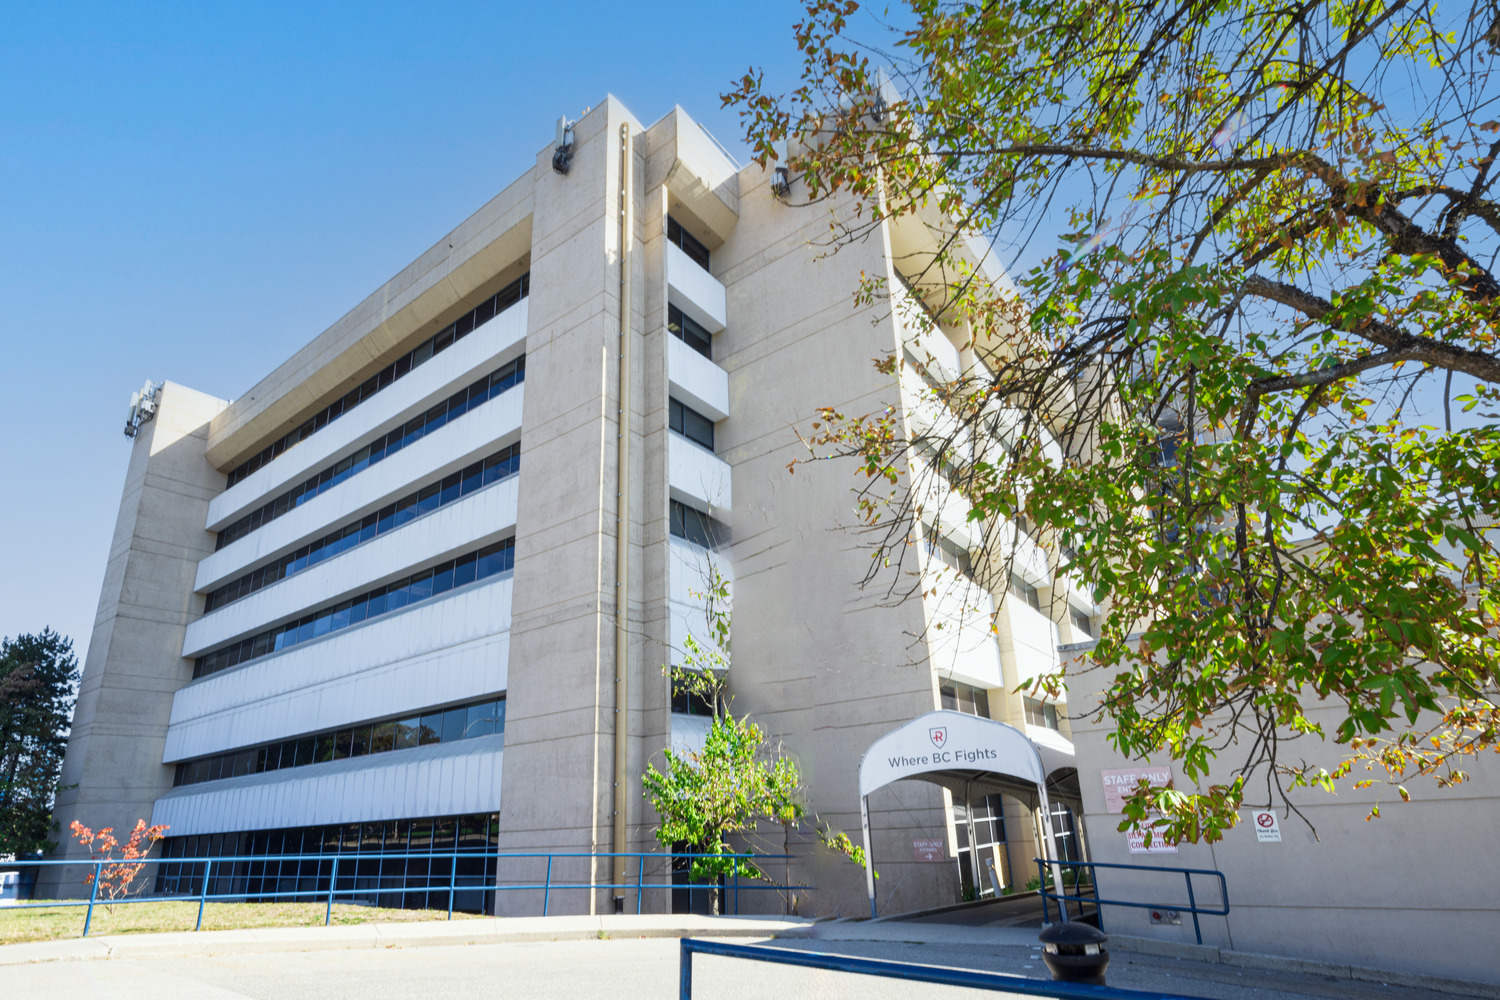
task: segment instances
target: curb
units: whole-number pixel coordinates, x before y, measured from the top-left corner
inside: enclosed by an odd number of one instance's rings
[[[1500,984],[1442,977],[1419,973],[1397,971],[1218,948],[1214,946],[1181,943],[1126,935],[1109,934],[1108,947],[1117,951],[1208,962],[1243,968],[1321,976],[1464,996],[1500,1000]]]
[[[673,938],[696,936],[715,938],[810,937],[812,922],[779,919],[735,918],[730,922],[686,925],[664,921],[637,922],[631,918],[601,917],[520,918],[529,926],[514,926],[515,918],[491,918],[450,923],[376,924],[302,928],[263,928],[240,930],[111,935],[92,938],[0,945],[0,967],[51,962],[147,958],[207,957],[212,955],[503,944],[606,939]]]

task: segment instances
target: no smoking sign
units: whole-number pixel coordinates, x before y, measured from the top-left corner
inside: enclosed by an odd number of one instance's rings
[[[1280,842],[1282,838],[1279,829],[1279,825],[1275,813],[1270,810],[1256,810],[1252,814],[1253,821],[1258,842]]]

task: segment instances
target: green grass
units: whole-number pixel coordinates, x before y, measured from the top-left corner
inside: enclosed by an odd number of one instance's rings
[[[111,914],[102,903],[95,906],[90,935],[192,931],[196,922],[199,904],[189,901],[116,903]],[[324,923],[325,903],[208,903],[204,909],[203,930],[320,926]],[[77,938],[81,935],[87,907],[22,910],[0,907],[0,945],[17,943]],[[330,923],[338,925],[446,920],[447,910],[393,909],[335,903]],[[453,920],[471,919],[477,915],[454,912]]]

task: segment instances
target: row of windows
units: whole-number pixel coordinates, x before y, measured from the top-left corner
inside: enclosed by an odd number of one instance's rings
[[[228,473],[227,487],[232,487],[263,466],[388,386],[529,294],[529,272],[446,328],[423,342],[346,394]]]
[[[987,690],[955,681],[948,681],[940,685],[940,692],[941,707],[946,710],[950,710],[985,718],[990,718]]]
[[[670,533],[674,536],[713,551],[718,548],[722,540],[727,540],[727,531],[723,526],[708,515],[673,499],[670,503]]]
[[[1040,595],[1037,588],[1013,572],[1010,577],[1010,590],[1012,594],[1020,598],[1033,608],[1039,610],[1041,609]]]
[[[198,657],[195,664],[194,678],[203,677],[351,626],[443,593],[454,588],[512,569],[514,556],[513,538],[464,555],[327,608],[308,614],[300,619],[244,639],[211,653]]]
[[[499,846],[498,814],[483,814],[166,838],[162,846],[162,862],[157,865],[156,893],[168,895],[195,895],[204,888],[205,866],[173,859],[212,857],[254,859],[215,863],[206,889],[210,895],[241,895],[251,899],[293,893],[311,900],[326,899],[333,878],[336,900],[399,908],[447,908],[451,883],[464,889],[454,896],[454,910],[487,913],[498,862],[491,858],[431,859],[406,855],[455,850],[493,853]],[[324,858],[299,861],[259,860],[276,856],[318,854]],[[341,860],[335,875],[332,863],[334,856]]]
[[[669,429],[710,450],[714,451],[714,421],[674,399],[669,400]]]
[[[682,313],[677,306],[668,304],[668,329],[671,334],[684,342],[706,358],[712,359],[712,335],[703,327],[691,318]]]
[[[504,732],[505,699],[494,697],[454,707],[441,708],[398,719],[389,719],[178,763],[173,784],[180,786],[325,762]]]
[[[973,579],[973,570],[971,557],[968,551],[954,542],[930,528],[925,533],[926,548],[929,555],[945,566],[968,578]]]
[[[710,270],[710,253],[706,246],[685,229],[672,217],[668,215],[667,226],[667,238],[669,242],[678,246],[693,261],[705,270]]]
[[[1024,709],[1026,721],[1033,725],[1054,730],[1059,730],[1057,709],[1055,705],[1035,698],[1025,697],[1024,702]]]
[[[1092,637],[1095,635],[1092,618],[1087,614],[1074,608],[1070,608],[1070,614],[1072,623],[1074,627],[1086,635]]]
[[[475,382],[319,473],[287,492],[224,528],[218,535],[216,549],[221,549],[324,492],[439,429],[445,424],[524,381],[525,367],[523,356]]]
[[[486,485],[515,475],[519,470],[520,444],[515,444],[444,478],[287,555],[276,562],[259,568],[210,592],[206,597],[204,614],[213,611],[402,525],[413,519],[470,494]]]

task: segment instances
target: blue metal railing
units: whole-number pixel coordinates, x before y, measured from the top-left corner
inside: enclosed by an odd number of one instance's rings
[[[761,945],[746,945],[684,937],[680,943],[679,1000],[692,1000],[692,955],[697,954],[733,958],[903,980],[1068,1000],[1200,1000],[1184,995],[1122,989],[1096,985],[1038,980],[1009,974],[858,957]]]
[[[642,899],[647,890],[722,891],[738,913],[740,891],[805,891],[813,886],[756,882],[745,885],[742,880],[758,869],[757,862],[790,859],[791,855],[719,854],[631,852],[608,853],[568,852],[451,851],[406,853],[241,855],[216,857],[165,857],[130,860],[108,858],[88,861],[22,860],[4,863],[4,869],[72,866],[92,869],[89,898],[20,903],[7,907],[7,911],[87,906],[82,936],[89,936],[95,906],[174,901],[198,902],[196,930],[201,930],[206,902],[315,898],[325,901],[325,926],[331,922],[332,905],[337,897],[367,898],[392,893],[447,892],[447,917],[451,921],[457,894],[514,891],[542,891],[542,915],[547,916],[553,893],[566,890],[635,890],[637,915],[642,912]],[[99,900],[99,886],[106,869],[201,865],[203,870],[198,893],[138,895]],[[447,886],[423,878],[425,885],[389,887],[353,884],[358,875],[352,869],[355,865],[410,860],[449,861]],[[233,871],[235,865],[265,862],[314,862],[318,868],[313,876],[299,875],[299,882],[308,878],[321,885],[326,877],[327,886],[274,891],[249,890],[248,881],[265,877]],[[636,859],[636,879],[624,882],[559,882],[552,878],[556,859],[611,861],[616,858]],[[731,873],[719,883],[692,883],[647,881],[647,864],[699,859],[731,861]],[[546,859],[545,878],[540,882],[500,883],[491,875],[459,875],[458,861],[498,862],[515,859]],[[227,878],[245,884],[241,891],[209,892],[214,880]],[[339,863],[346,865],[346,884],[340,887]],[[168,876],[187,881],[187,875]]]
[[[1099,929],[1103,931],[1102,906],[1107,905],[1158,910],[1170,909],[1192,914],[1197,944],[1203,944],[1199,915],[1228,916],[1227,882],[1222,871],[1158,866],[1076,861],[1057,861],[1038,858],[1039,894],[1043,901],[1044,920],[1050,920],[1049,900],[1057,901],[1062,921],[1068,921],[1067,905],[1070,900],[1078,903],[1080,918],[1083,914],[1083,890],[1079,888],[1077,875],[1080,869],[1088,869],[1090,888],[1090,900],[1094,903]],[[1152,903],[1099,897],[1097,872],[1098,868],[1178,874],[1184,876],[1188,903]],[[1198,906],[1192,879],[1194,875],[1217,878],[1222,908],[1207,908]],[[1050,883],[1047,869],[1054,865],[1074,870],[1075,895],[1059,894],[1048,889]]]

